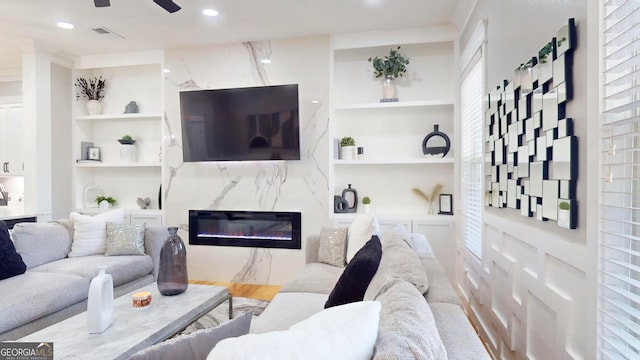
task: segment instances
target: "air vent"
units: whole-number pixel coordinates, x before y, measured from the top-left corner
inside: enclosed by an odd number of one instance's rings
[[[102,27],[93,28],[92,30],[99,34],[104,35],[111,34],[119,38],[123,39],[125,38],[121,35],[111,30],[106,27],[102,26]]]

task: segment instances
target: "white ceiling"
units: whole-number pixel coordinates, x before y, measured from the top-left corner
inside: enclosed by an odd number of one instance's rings
[[[111,7],[95,8],[93,0],[0,0],[0,68],[19,67],[21,52],[25,49],[37,49],[48,52],[59,58],[68,59],[81,55],[155,49],[180,48],[241,41],[262,40],[320,34],[326,34],[450,24],[458,3],[469,0],[174,0],[182,9],[172,15],[150,0],[111,0]],[[100,35],[91,29],[104,26],[125,38],[120,38],[112,34]],[[56,21],[67,20],[75,25],[74,30],[64,30],[56,27]],[[206,17],[200,12],[206,7],[218,9],[220,15],[216,17]]]

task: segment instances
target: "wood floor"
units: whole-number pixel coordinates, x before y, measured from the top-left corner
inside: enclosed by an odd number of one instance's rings
[[[195,284],[225,286],[229,288],[229,290],[233,297],[243,297],[271,301],[281,288],[281,286],[273,285],[264,285],[244,284],[213,281],[191,280],[188,282]]]

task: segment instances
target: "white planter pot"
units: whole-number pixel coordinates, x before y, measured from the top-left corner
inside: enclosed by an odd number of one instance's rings
[[[557,221],[559,226],[562,227],[566,228],[570,228],[570,210],[568,210],[558,209],[558,219]]]
[[[88,100],[86,104],[87,111],[89,115],[98,115],[102,113],[103,108],[101,103],[97,100]]]
[[[369,204],[363,204],[362,208],[365,215],[366,214],[370,214],[371,209],[371,205]]]
[[[357,151],[355,146],[342,146],[340,149],[340,159],[347,160],[355,160],[356,158],[356,151]]]
[[[121,144],[120,147],[120,157],[121,161],[126,162],[136,162],[136,148],[134,144]]]

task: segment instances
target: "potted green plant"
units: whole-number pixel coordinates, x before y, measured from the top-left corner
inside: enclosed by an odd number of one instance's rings
[[[395,49],[391,49],[388,55],[381,58],[377,56],[368,58],[368,61],[372,63],[374,70],[374,74],[376,78],[384,78],[383,89],[383,99],[380,101],[398,101],[396,84],[395,84],[394,80],[404,75],[407,70],[406,66],[410,63],[410,59],[405,55],[401,54],[399,51],[401,47],[399,46]]]
[[[371,201],[370,197],[366,196],[362,198],[363,210],[365,214],[369,214],[370,212],[370,207]]]
[[[352,137],[346,136],[340,139],[340,158],[346,160],[354,160],[356,156],[355,157],[356,151],[355,141]]]
[[[131,136],[127,134],[117,141],[121,144],[120,147],[120,157],[123,162],[136,162],[136,149],[134,145],[136,141]]]
[[[86,106],[89,115],[99,115],[102,111],[102,105],[99,100],[103,99],[106,84],[106,80],[101,76],[88,79],[82,78],[77,78],[74,86],[79,89],[79,93],[76,96],[77,100],[81,97],[88,99]]]
[[[97,196],[96,199],[96,203],[103,209],[113,207],[117,202],[117,200],[110,196]]]

